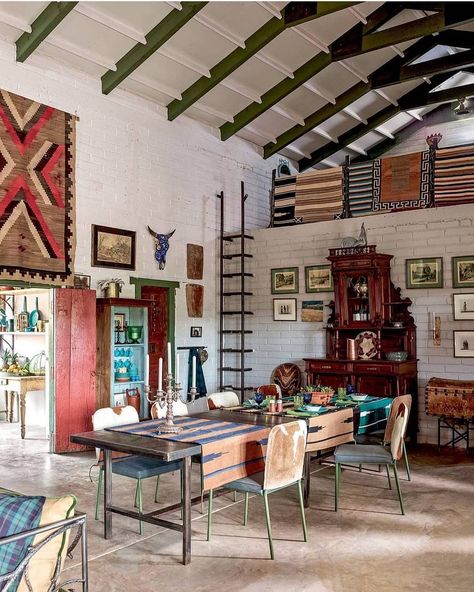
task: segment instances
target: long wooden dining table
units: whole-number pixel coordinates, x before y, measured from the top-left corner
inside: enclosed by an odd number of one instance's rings
[[[240,444],[241,449],[252,450],[255,456],[255,444],[259,444],[273,426],[294,421],[299,418],[289,414],[246,413],[241,410],[229,410],[221,409],[175,419],[197,435],[195,440],[184,432],[182,437],[157,433],[160,420],[150,420],[131,425],[71,435],[72,442],[102,449],[104,454],[104,539],[112,538],[112,515],[117,514],[177,531],[182,533],[182,561],[185,565],[191,562],[191,505],[202,501],[202,496],[191,497],[191,460],[194,456],[201,461],[204,489],[214,488],[205,485],[211,483],[214,475],[226,472],[229,476],[240,463],[232,453],[220,456],[230,456],[227,467],[212,463],[218,455],[219,447],[230,449],[229,445],[244,431],[249,439],[245,447]],[[168,462],[183,460],[183,493],[181,502],[146,513],[142,513],[115,505],[112,499],[112,452],[152,457]],[[302,417],[308,424],[308,434],[304,475],[304,492],[305,506],[309,506],[310,484],[310,463],[312,453],[331,449],[340,444],[354,440],[353,408],[335,408],[317,417]],[[163,519],[162,515],[182,507],[182,523]],[[202,438],[206,430],[214,435],[214,441],[217,445],[212,454],[205,453],[205,443],[213,438]],[[248,475],[257,470],[256,458],[251,458]],[[211,468],[206,472],[204,468],[209,460]],[[221,485],[232,479],[221,478]],[[244,429],[252,426],[255,430]],[[130,431],[116,431],[122,429]]]

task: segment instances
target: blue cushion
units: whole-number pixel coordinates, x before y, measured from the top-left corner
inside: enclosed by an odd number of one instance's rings
[[[182,466],[182,461],[167,462],[143,456],[133,456],[115,461],[112,465],[112,473],[136,479],[141,479],[160,475],[166,473],[181,470]]]
[[[392,457],[390,452],[380,445],[373,445],[345,444],[337,447],[334,454],[335,460],[337,463],[358,464],[385,464],[392,463]]]
[[[253,475],[242,478],[226,484],[225,483],[224,488],[227,489],[251,493],[263,494],[263,487],[264,473],[260,472]]]

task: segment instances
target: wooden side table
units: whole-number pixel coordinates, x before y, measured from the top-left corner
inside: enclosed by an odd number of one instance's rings
[[[0,380],[6,393],[6,405],[7,419],[11,424],[13,421],[13,409],[14,397],[16,394],[19,398],[20,426],[21,439],[25,439],[26,395],[29,391],[45,390],[45,376],[18,376],[5,373],[0,373]]]

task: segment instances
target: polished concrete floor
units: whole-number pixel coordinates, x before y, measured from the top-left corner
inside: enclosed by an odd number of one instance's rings
[[[192,592],[233,591],[264,592],[383,592],[421,590],[425,592],[471,592],[474,587],[474,461],[462,452],[455,454],[448,451],[439,457],[434,451],[419,450],[411,454],[413,481],[408,483],[402,470],[402,485],[406,506],[406,516],[401,516],[395,492],[388,490],[384,475],[343,471],[340,512],[334,513],[334,469],[314,466],[310,507],[307,511],[309,542],[303,543],[295,490],[286,490],[270,497],[275,543],[276,561],[269,560],[262,502],[260,498],[251,498],[249,526],[242,526],[243,503],[234,503],[230,494],[216,499],[213,536],[210,543],[206,542],[206,515],[200,515],[199,506],[193,507],[193,559],[189,566],[180,565],[181,542],[179,533],[145,525],[145,536],[138,535],[138,523],[119,516],[113,518],[113,538],[106,542],[102,537],[102,522],[93,521],[97,470],[89,470],[94,461],[93,454],[47,455],[47,442],[37,430],[30,428],[24,441],[19,440],[18,425],[0,422],[0,485],[30,494],[60,495],[69,492],[77,494],[79,509],[88,514],[90,592],[147,591],[173,592],[186,589]],[[134,486],[130,480],[114,476],[114,499],[129,507],[133,506]],[[160,502],[167,503],[178,499],[178,475],[168,475],[161,479]],[[145,511],[155,507],[153,499],[154,482],[150,479],[144,490]],[[65,575],[69,576],[77,571],[77,557],[67,562]]]

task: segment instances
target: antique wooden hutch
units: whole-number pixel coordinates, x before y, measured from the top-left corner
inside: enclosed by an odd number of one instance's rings
[[[416,356],[416,327],[409,311],[410,299],[401,297],[399,288],[395,288],[390,279],[390,265],[392,255],[377,253],[374,245],[359,247],[331,249],[329,256],[335,289],[335,300],[329,304],[331,310],[326,329],[326,358],[308,358],[304,360],[308,384],[318,383],[335,388],[353,384],[358,392],[381,396],[395,396],[409,392],[414,398],[410,431],[413,437],[416,432],[417,361]],[[348,340],[355,340],[355,355],[348,356]],[[405,361],[389,359],[398,356],[392,352],[407,352]]]

